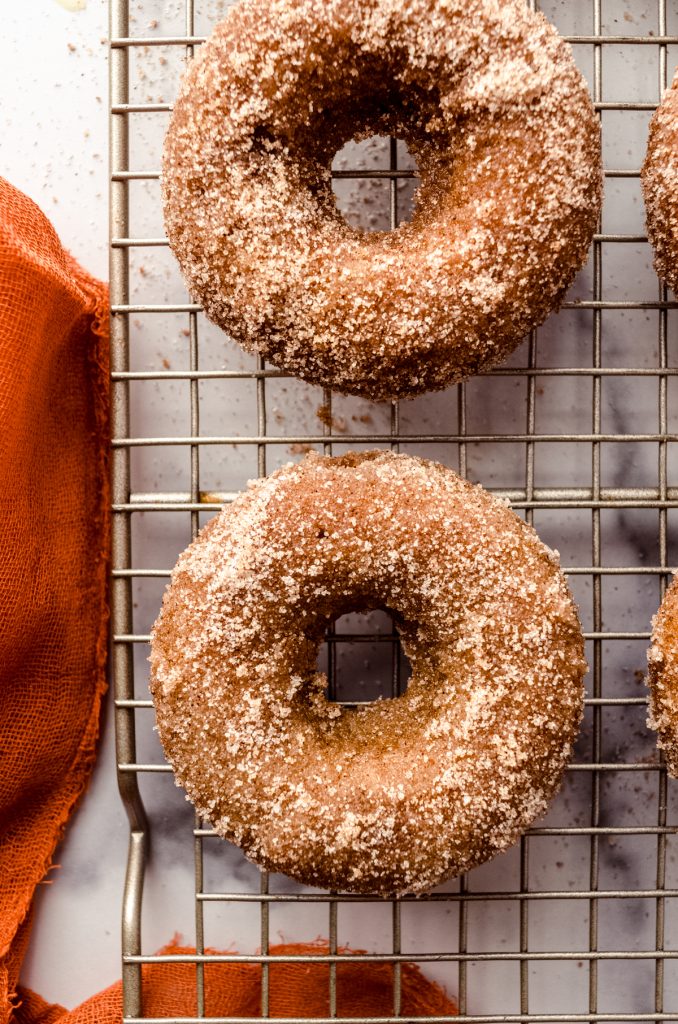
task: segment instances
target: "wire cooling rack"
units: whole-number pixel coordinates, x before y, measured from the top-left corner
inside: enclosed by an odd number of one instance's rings
[[[175,912],[197,954],[180,958],[196,965],[195,1021],[204,1017],[204,965],[215,959],[261,963],[263,1016],[268,1016],[268,968],[272,937],[328,942],[329,984],[329,1015],[336,1018],[336,964],[345,960],[344,945],[365,949],[367,960],[393,963],[393,1012],[379,1024],[395,1024],[400,1017],[400,966],[405,961],[418,963],[457,999],[462,1022],[678,1021],[678,866],[675,862],[676,806],[647,726],[643,678],[650,625],[676,557],[672,530],[678,505],[676,304],[656,282],[644,230],[638,176],[649,118],[678,56],[678,16],[664,0],[546,0],[539,6],[571,42],[602,119],[607,199],[590,258],[563,306],[504,366],[444,393],[386,407],[318,392],[243,354],[208,323],[186,294],[162,235],[158,183],[160,145],[180,71],[227,5],[216,0],[111,0],[111,262],[113,436],[113,653],[119,782],[131,829],[123,908],[124,1017],[142,1018],[141,965],[178,957],[157,955],[157,921]],[[391,901],[308,890],[283,878],[261,874],[192,814],[177,792],[153,734],[146,665],[148,633],[172,564],[199,527],[252,476],[261,475],[310,448],[329,453],[381,445],[437,458],[508,498],[548,543],[559,549],[584,622],[590,668],[584,726],[563,789],[548,814],[512,851],[424,898]],[[341,619],[327,642],[330,694],[352,701],[397,692],[407,679],[391,625],[376,615]],[[349,216],[363,216],[363,226],[394,227],[414,172],[393,140],[338,162],[335,176]],[[239,951],[214,956],[205,947]]]

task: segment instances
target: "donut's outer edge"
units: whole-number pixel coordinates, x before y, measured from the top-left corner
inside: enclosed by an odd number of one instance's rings
[[[443,389],[503,360],[554,309],[559,307],[577,271],[584,265],[599,213],[602,194],[600,127],[585,83],[574,63],[571,49],[540,14],[529,12],[523,4],[494,0],[477,1],[468,17],[482,19],[485,9],[494,17],[532,26],[534,52],[551,54],[558,65],[553,80],[565,79],[549,102],[560,111],[568,130],[560,135],[576,141],[566,159],[554,158],[548,166],[573,168],[558,184],[558,201],[550,195],[551,208],[569,209],[569,225],[559,232],[542,224],[538,208],[514,234],[516,238],[536,233],[511,270],[496,278],[494,256],[477,274],[470,272],[446,291],[445,279],[430,277],[436,299],[419,284],[398,315],[378,326],[384,305],[364,291],[362,272],[350,308],[338,307],[337,323],[350,325],[343,332],[331,324],[331,313],[314,323],[317,307],[305,297],[304,276],[294,278],[294,256],[285,271],[262,272],[272,245],[262,245],[247,268],[223,274],[228,283],[211,280],[210,264],[183,223],[199,230],[206,217],[194,195],[195,180],[181,163],[188,147],[192,82],[206,78],[208,54],[227,51],[237,43],[238,17],[246,26],[263,22],[268,8],[255,0],[240,0],[228,13],[187,72],[176,103],[165,143],[161,181],[168,238],[179,260],[190,292],[203,303],[206,315],[242,345],[310,383],[379,400],[413,396],[424,391]],[[392,354],[378,362],[380,339],[392,337],[398,321],[415,325],[398,342],[397,351],[409,350],[402,360]],[[343,271],[356,265],[349,250],[334,266],[324,258],[315,276],[341,279]],[[245,204],[223,226],[223,239],[238,234],[248,215]],[[250,253],[246,235],[225,262],[232,268],[241,265],[236,251]],[[358,356],[345,339],[350,336],[357,351],[368,337],[376,354]],[[427,12],[439,17],[461,4],[440,3]],[[495,298],[510,277],[510,299]],[[532,266],[532,251],[541,248],[540,266]],[[412,251],[402,274],[420,258]],[[385,297],[398,290],[388,278]],[[496,93],[504,97],[507,83],[499,82]],[[530,263],[529,285],[520,276]],[[238,206],[242,188],[232,198],[231,206]],[[315,10],[311,0],[295,6]],[[389,4],[372,3],[364,7],[379,9]],[[541,150],[549,148],[549,137],[542,138]],[[535,181],[533,195],[545,193]],[[290,8],[283,3],[276,8],[279,14]],[[324,308],[334,310],[332,297]],[[232,21],[234,38],[228,38]]]
[[[658,733],[657,745],[664,752],[669,775],[678,779],[678,575],[674,577],[652,622],[651,646],[648,652],[648,683],[650,695],[647,725]]]
[[[646,223],[648,235],[654,251],[654,266],[659,277],[676,292],[678,288],[678,71],[670,88],[666,90],[659,105],[650,122],[646,154],[641,171],[641,182],[646,211]]]
[[[539,780],[541,796],[525,794],[523,814],[510,832],[505,829],[480,853],[457,862],[455,867],[421,881],[409,876],[406,883],[393,883],[385,876],[354,878],[319,872],[310,876],[288,859],[284,862],[263,853],[250,836],[247,827],[236,832],[212,819],[217,832],[241,846],[248,857],[261,867],[286,873],[306,884],[335,887],[357,892],[425,892],[445,879],[477,865],[512,845],[526,828],[545,811],[548,802],[559,788],[583,711],[583,676],[586,669],[583,640],[575,606],[555,555],[541,543],[533,529],[511,513],[514,528],[549,566],[550,579],[559,580],[557,603],[566,626],[568,657],[556,678],[566,694],[567,720],[562,723],[560,737],[549,747],[548,778]],[[177,774],[177,784],[186,785],[201,816],[210,819],[210,810],[190,784],[166,743],[171,736],[171,712],[167,711],[163,690],[172,670],[157,643],[165,644],[173,610],[181,609],[180,590],[193,557],[217,527],[219,517],[215,517],[181,557],[164,598],[162,612],[152,631],[151,689],[156,705],[161,736],[167,755]],[[508,511],[505,504],[493,498],[479,486],[468,484],[448,468],[415,457],[375,451],[332,458],[317,455],[307,456],[301,463],[284,466],[269,477],[254,482],[241,499],[256,497],[258,493],[291,475],[304,474],[306,467],[318,466],[330,469],[333,465],[358,469],[362,462],[369,459],[406,470],[410,464],[453,478],[473,496],[483,501],[489,500],[504,516]],[[229,515],[237,514],[237,506],[230,505]],[[548,723],[548,730],[552,731],[554,723]],[[176,650],[184,650],[183,641]]]

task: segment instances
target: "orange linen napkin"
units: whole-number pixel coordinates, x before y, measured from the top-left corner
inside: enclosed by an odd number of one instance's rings
[[[93,764],[101,695],[104,691],[107,641],[106,589],[109,535],[108,434],[108,295],[106,286],[83,271],[61,245],[52,226],[32,201],[0,178],[0,1022],[9,1016],[29,931],[29,911],[35,886],[44,877],[66,822],[85,785]]]
[[[294,1017],[321,1018],[329,1015],[329,965],[282,963],[269,966],[269,1016],[285,1018]],[[393,966],[385,963],[352,963],[337,965],[337,1016],[354,1018],[393,1015]],[[259,1017],[261,1010],[261,965],[228,963],[205,965],[205,1016]],[[142,991],[145,1016],[153,1017],[196,1017],[196,968],[190,964],[144,965]],[[15,1024],[115,1024],[119,1024],[122,1013],[121,986],[119,982],[87,1001],[69,1014],[58,1006],[50,1006],[34,994],[22,992],[23,1001],[16,1013]],[[454,1016],[458,1011],[442,988],[424,977],[414,964],[402,964],[402,1013],[405,1018],[415,1016]],[[271,948],[271,955],[310,955],[327,953],[326,943],[277,945]],[[169,945],[161,953],[193,953],[192,949]]]

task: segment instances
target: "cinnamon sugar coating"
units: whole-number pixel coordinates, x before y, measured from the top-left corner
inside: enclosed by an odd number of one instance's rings
[[[151,636],[151,685],[160,737],[177,779],[201,814],[257,864],[313,885],[357,892],[421,892],[484,861],[511,845],[545,808],[559,785],[583,711],[583,639],[575,607],[556,557],[508,506],[439,464],[404,455],[375,451],[333,458],[311,455],[255,482],[206,526],[178,561]],[[326,678],[316,670],[317,652],[325,629],[339,615],[378,606],[393,612],[413,672],[405,694],[351,711],[325,699]]]
[[[600,131],[585,82],[575,65],[570,48],[541,14],[531,12],[521,0],[240,0],[218,25],[185,74],[165,141],[162,180],[166,230],[191,293],[202,302],[207,315],[243,346],[309,382],[376,399],[402,397],[448,386],[500,361],[557,306],[586,256],[601,205]],[[337,208],[331,184],[330,161],[347,141],[386,133],[405,140],[422,176],[413,219],[393,232],[364,233],[349,226]]]
[[[664,750],[669,775],[678,778],[678,582],[675,576],[654,618],[651,645],[648,655],[648,683],[650,691],[648,726],[658,732],[658,747]]]
[[[657,273],[674,291],[678,291],[678,73],[676,73],[671,88],[665,92],[663,98],[650,123],[647,151],[641,173],[641,180],[646,209],[647,234],[654,249],[654,265]]]

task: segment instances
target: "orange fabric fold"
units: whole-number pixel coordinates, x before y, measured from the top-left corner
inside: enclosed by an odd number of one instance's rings
[[[328,964],[283,963],[269,965],[269,1016],[283,1018],[298,1017],[321,1018],[329,1016],[329,968]],[[390,963],[350,963],[337,965],[336,980],[337,1016],[354,1018],[394,1015],[394,967]],[[257,964],[217,963],[204,966],[205,1016],[259,1017],[261,1013],[261,966]],[[192,964],[170,964],[144,965],[142,987],[144,1014],[151,1017],[193,1017],[197,1015],[196,988],[196,968]],[[16,1024],[115,1024],[119,1023],[122,1013],[121,985],[119,981],[68,1014],[60,1007],[50,1007],[32,993],[21,992],[22,1001],[16,1013]],[[425,978],[414,964],[404,963],[401,968],[401,1012],[404,1018],[415,1016],[455,1016],[456,1006],[439,985]],[[328,952],[327,943],[283,944],[271,947],[271,955],[316,955]],[[191,954],[193,949],[171,945],[159,951],[164,954]]]
[[[0,1020],[6,1019],[17,1000],[15,989],[30,927],[29,911],[35,886],[44,877],[66,822],[89,777],[94,760],[101,696],[104,690],[107,641],[106,590],[109,528],[108,439],[108,295],[106,286],[86,273],[62,247],[52,226],[31,200],[0,178],[0,1000]]]

